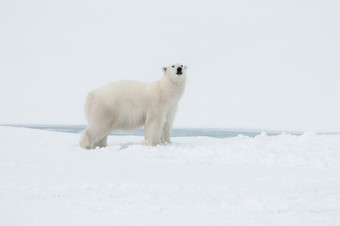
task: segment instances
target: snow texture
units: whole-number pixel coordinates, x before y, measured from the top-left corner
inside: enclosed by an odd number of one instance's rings
[[[32,225],[36,226],[73,225],[196,225],[340,225],[340,135],[325,135],[307,134],[296,136],[284,134],[277,136],[269,136],[262,134],[253,138],[244,136],[222,139],[203,137],[174,138],[172,144],[150,147],[145,144],[142,137],[125,136],[117,137],[109,137],[108,147],[89,151],[82,149],[78,146],[79,135],[21,128],[0,127],[0,225]]]

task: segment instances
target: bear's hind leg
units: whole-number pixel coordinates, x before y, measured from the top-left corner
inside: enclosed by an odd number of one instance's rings
[[[108,136],[105,136],[105,137],[98,141],[95,145],[97,147],[101,147],[99,148],[106,147],[107,147],[107,140]]]
[[[88,129],[85,129],[83,132],[82,130],[80,142],[79,143],[82,148],[88,149],[92,149],[91,142],[91,140],[88,133]]]
[[[111,128],[107,125],[105,125],[101,127],[97,125],[96,126],[92,125],[91,124],[82,134],[81,140],[80,142],[80,146],[86,149],[93,149],[97,147],[97,146],[101,147],[105,147],[106,146],[107,138],[108,134],[111,132]]]

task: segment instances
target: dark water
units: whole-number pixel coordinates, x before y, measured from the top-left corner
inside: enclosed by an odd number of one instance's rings
[[[297,132],[278,131],[258,130],[253,130],[231,129],[225,129],[203,128],[174,128],[172,131],[172,137],[191,137],[204,136],[218,138],[224,138],[233,137],[241,135],[252,137],[256,136],[264,132],[268,135],[271,136],[279,135],[284,132],[295,135],[301,135],[301,133]],[[83,125],[6,125],[9,126],[20,127],[36,129],[46,130],[59,132],[76,133],[80,133],[87,126]],[[113,131],[110,135],[121,136],[125,136],[129,135],[136,136],[144,136],[144,131],[141,127],[141,129],[137,129],[132,131]]]

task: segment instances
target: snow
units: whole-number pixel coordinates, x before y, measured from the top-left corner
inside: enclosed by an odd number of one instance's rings
[[[142,137],[132,136],[109,137],[109,147],[87,151],[78,147],[79,135],[22,128],[0,127],[0,225],[119,225],[286,225],[340,225],[340,135],[319,135],[310,133],[299,136],[284,134],[277,136],[268,136],[264,133],[253,138],[244,136],[221,139],[205,137],[175,137],[172,144],[153,147],[146,146]]]

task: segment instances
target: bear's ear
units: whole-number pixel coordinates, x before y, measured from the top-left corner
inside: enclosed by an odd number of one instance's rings
[[[163,72],[165,73],[167,68],[166,67],[162,67]]]

